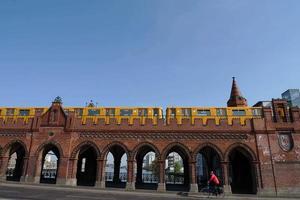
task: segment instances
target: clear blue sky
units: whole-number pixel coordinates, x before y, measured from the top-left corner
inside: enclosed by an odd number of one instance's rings
[[[0,106],[49,106],[52,100],[58,95],[62,97],[65,106],[82,106],[91,99],[104,106],[225,106],[229,96],[232,76],[236,76],[240,88],[251,106],[259,100],[267,100],[279,96],[286,88],[300,88],[300,0],[147,0],[51,0],[47,1],[35,0],[0,0],[0,67],[1,71],[0,98]]]

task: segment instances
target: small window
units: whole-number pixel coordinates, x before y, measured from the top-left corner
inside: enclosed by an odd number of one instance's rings
[[[262,113],[261,109],[257,108],[259,109],[252,109],[252,112],[253,116],[261,116],[262,114]]]
[[[138,115],[141,116],[147,116],[147,111],[149,110],[145,109],[138,109]]]
[[[93,109],[89,109],[88,112],[88,116],[95,116],[100,115],[100,110]]]
[[[171,108],[171,116],[175,116],[176,114],[176,109],[175,108]]]
[[[83,114],[83,109],[75,109],[75,114],[78,116],[82,116]]]
[[[106,116],[115,116],[115,109],[113,108],[108,108],[110,109],[106,109]]]
[[[234,116],[245,116],[246,114],[245,110],[232,110]]]
[[[160,109],[157,108],[153,109],[153,116],[159,116],[159,110]]]
[[[131,116],[132,114],[132,109],[121,109],[120,111],[120,115],[123,116]]]
[[[197,110],[197,115],[200,116],[210,116],[211,114],[210,110]]]
[[[86,158],[82,158],[81,168],[81,172],[85,172],[86,160]]]
[[[217,117],[218,116],[226,116],[227,114],[226,109],[222,108],[220,108],[216,110]]]
[[[29,116],[29,110],[20,110],[19,113],[20,116]]]
[[[185,116],[191,116],[191,109],[189,108],[183,108],[182,111],[182,115]]]
[[[13,116],[14,114],[14,110],[16,109],[10,108],[8,109],[7,110],[6,115],[9,116]]]

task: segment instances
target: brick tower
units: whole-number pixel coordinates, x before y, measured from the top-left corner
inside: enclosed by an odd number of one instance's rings
[[[246,98],[243,97],[239,89],[235,80],[235,77],[233,77],[231,93],[229,100],[227,102],[227,106],[230,107],[245,107],[247,106],[247,102]]]

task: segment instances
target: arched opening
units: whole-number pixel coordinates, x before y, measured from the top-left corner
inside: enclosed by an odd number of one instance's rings
[[[42,160],[41,167],[42,165],[40,179],[40,183],[56,184],[57,175],[58,171],[60,155],[59,151],[57,147],[51,144],[47,145],[46,145],[42,153]]]
[[[196,165],[197,179],[198,187],[199,191],[203,188],[207,186],[207,182],[210,178],[210,172],[213,171],[220,181],[221,186],[223,183],[222,176],[223,178],[222,167],[220,161],[220,157],[216,150],[211,147],[207,146],[206,146],[199,151],[196,157]]]
[[[77,172],[76,176],[77,180],[77,185],[80,186],[94,186],[95,184],[96,179],[97,161],[97,155],[96,150],[92,147],[88,145],[84,145],[80,150],[78,155],[77,168]]]
[[[255,174],[255,170],[254,166],[252,162],[253,160],[251,156],[248,151],[241,147],[237,147],[232,150],[229,155],[229,180],[231,183],[231,187],[232,193],[245,194],[256,194],[257,190],[256,178]]]
[[[23,171],[24,160],[25,154],[25,150],[23,146],[19,142],[12,144],[9,153],[9,159],[6,174],[6,179],[9,181],[20,181]]]
[[[105,174],[106,187],[111,187],[124,188],[126,187],[127,177],[127,155],[125,151],[121,146],[117,145],[114,145],[110,147],[106,157]]]
[[[165,159],[165,176],[166,190],[185,191],[189,191],[189,182],[190,184],[189,177],[189,169],[188,162],[189,158],[185,151],[179,147],[175,146],[169,150]]]
[[[153,148],[147,145],[145,145],[139,149],[135,157],[136,163],[136,181],[135,185],[137,189],[152,189],[156,190],[157,188],[158,183],[159,179],[159,164],[157,158],[157,156]]]

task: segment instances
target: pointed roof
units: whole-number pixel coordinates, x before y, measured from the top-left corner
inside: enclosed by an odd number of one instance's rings
[[[233,78],[231,92],[230,97],[227,103],[227,104],[228,107],[232,107],[247,106],[247,101],[242,95],[240,91],[236,82],[235,77],[231,77]]]

